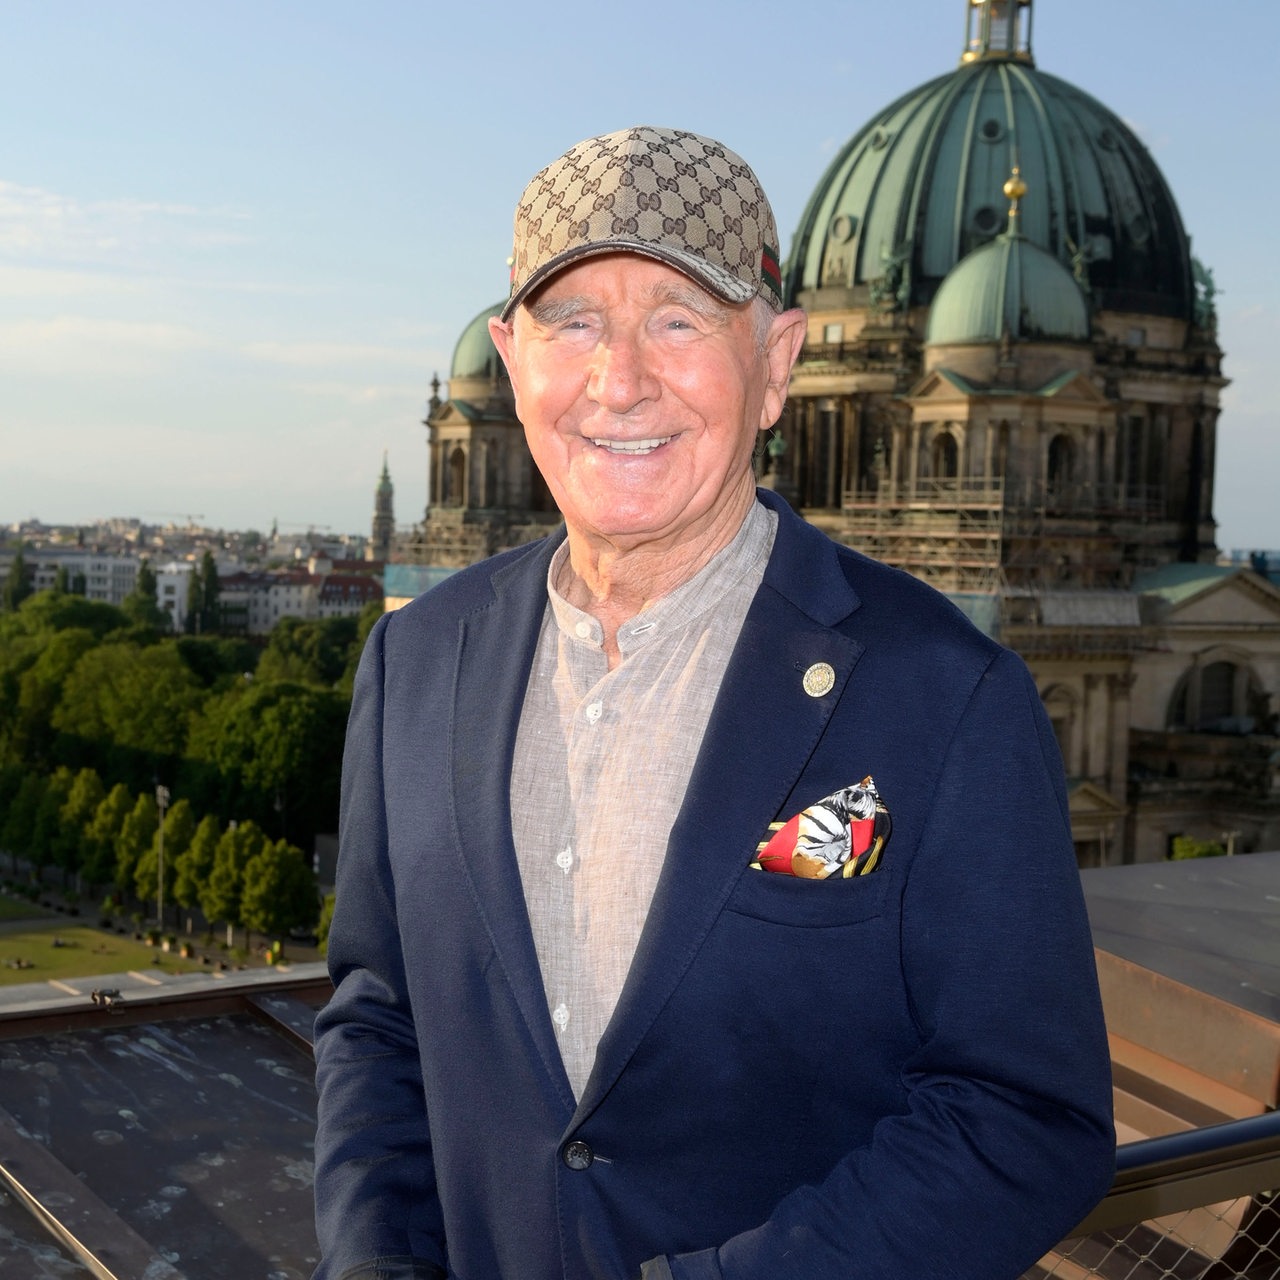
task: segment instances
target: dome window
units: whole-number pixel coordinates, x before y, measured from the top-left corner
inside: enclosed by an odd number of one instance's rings
[[[1005,135],[1005,130],[1000,121],[993,117],[984,120],[978,131],[980,137],[984,142],[993,143],[1000,141]]]
[[[1104,128],[1097,134],[1097,142],[1100,147],[1109,151],[1113,151],[1117,149],[1118,145],[1118,141],[1114,132],[1109,128]]]
[[[842,213],[834,217],[830,225],[829,234],[832,239],[845,244],[852,238],[857,227],[857,218],[851,215]]]
[[[893,135],[890,131],[882,127],[878,127],[873,134],[870,140],[870,144],[873,149],[878,150],[884,149],[887,146]]]
[[[1001,222],[1000,214],[992,207],[987,204],[978,208],[973,214],[972,223],[975,229],[983,235],[990,235],[996,232]]]

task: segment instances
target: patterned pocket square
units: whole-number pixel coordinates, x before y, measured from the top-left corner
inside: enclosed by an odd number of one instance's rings
[[[846,878],[875,871],[892,828],[889,812],[878,793],[870,774],[859,783],[833,793],[791,817],[786,823],[770,823],[771,838],[760,843],[752,868],[804,878],[821,879],[837,876]]]

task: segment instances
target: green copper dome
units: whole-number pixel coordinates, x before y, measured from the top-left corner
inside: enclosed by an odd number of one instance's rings
[[[786,266],[786,301],[817,311],[888,302],[896,308],[927,305],[956,263],[1003,231],[1002,183],[1017,165],[1034,197],[1023,211],[1022,235],[1071,269],[1099,309],[1192,319],[1193,295],[1189,244],[1176,204],[1157,166],[1136,136],[1115,114],[1086,93],[1035,68],[1028,49],[1014,54],[989,51],[898,99],[855,134],[831,164],[807,204]]]
[[[501,360],[488,331],[488,320],[501,312],[503,303],[498,303],[486,309],[473,318],[464,329],[455,348],[450,374],[451,378],[480,378],[494,380],[499,376],[502,370]]]
[[[930,308],[925,340],[930,344],[996,343],[1007,337],[1017,341],[1087,341],[1091,334],[1087,299],[1066,267],[1046,251],[1033,244],[1018,233],[1015,216],[1010,218],[1010,230],[966,256],[943,281]]]

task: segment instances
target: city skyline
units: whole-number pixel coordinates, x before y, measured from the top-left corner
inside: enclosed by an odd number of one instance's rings
[[[367,533],[385,449],[401,526],[421,519],[426,499],[425,409],[433,375],[447,381],[453,346],[469,319],[504,296],[512,205],[532,172],[582,136],[640,122],[674,124],[717,136],[749,157],[774,201],[786,256],[806,201],[838,147],[892,99],[956,66],[963,42],[964,0],[920,0],[874,9],[810,0],[792,11],[789,33],[762,4],[651,5],[643,22],[603,6],[587,15],[543,15],[525,31],[518,8],[505,2],[438,20],[408,0],[380,0],[357,11],[337,3],[161,8],[130,0],[107,7],[76,0],[55,6],[10,0],[0,101],[14,127],[0,144],[0,523],[36,517],[53,525],[120,516],[238,528],[303,525]],[[1032,33],[1037,66],[1092,93],[1132,127],[1154,155],[1179,204],[1195,255],[1214,272],[1227,387],[1219,426],[1215,510],[1221,548],[1280,547],[1273,497],[1280,460],[1267,372],[1279,339],[1276,263],[1265,220],[1280,181],[1265,165],[1268,119],[1280,101],[1271,70],[1280,16],[1261,0],[1219,8],[1210,23],[1190,0],[1130,0],[1121,10],[1097,0],[1036,0]]]

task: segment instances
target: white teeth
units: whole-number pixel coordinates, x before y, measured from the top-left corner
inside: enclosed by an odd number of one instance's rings
[[[600,439],[592,439],[593,444],[614,453],[638,454],[651,452],[669,441],[672,437],[627,441]]]

